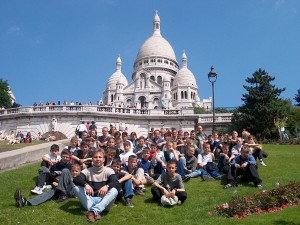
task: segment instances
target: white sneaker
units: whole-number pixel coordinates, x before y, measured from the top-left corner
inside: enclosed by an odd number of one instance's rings
[[[261,160],[259,164],[262,166],[268,166],[262,161]]]
[[[35,188],[31,190],[31,193],[38,194],[39,195],[43,193],[42,191],[44,189],[37,186]]]
[[[260,184],[258,184],[257,187],[258,189],[262,189],[264,187]]]
[[[44,185],[42,189],[43,190],[47,189],[50,190],[52,189],[52,186],[50,185]]]

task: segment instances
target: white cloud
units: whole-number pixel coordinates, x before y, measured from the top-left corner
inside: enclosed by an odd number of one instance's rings
[[[287,1],[283,0],[276,0],[275,3],[275,11],[279,11],[285,3]]]
[[[274,4],[274,8],[275,12],[280,13],[284,13],[282,14],[293,16],[298,14],[298,10],[297,5],[298,7],[298,1],[294,1],[290,0],[291,1],[283,0],[276,0]]]
[[[7,30],[7,34],[22,34],[22,30],[21,29],[19,26],[12,26]]]

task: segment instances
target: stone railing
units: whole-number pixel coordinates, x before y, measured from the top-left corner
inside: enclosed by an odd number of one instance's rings
[[[22,113],[30,113],[53,112],[97,112],[101,113],[120,114],[130,114],[137,115],[135,114],[146,115],[180,115],[193,114],[193,110],[188,110],[188,114],[186,109],[182,110],[178,109],[174,110],[175,109],[166,109],[162,110],[156,109],[145,109],[129,108],[117,107],[107,106],[85,105],[81,105],[71,106],[69,105],[63,106],[41,106],[23,107],[7,109],[0,110],[0,116],[5,115],[15,114]]]
[[[219,113],[215,115],[215,121],[216,125],[218,123],[231,123],[232,115],[231,113]],[[205,124],[209,124],[213,123],[213,115],[211,114],[199,114],[198,123]]]
[[[2,116],[15,114],[26,113],[30,113],[34,114],[50,112],[65,112],[69,113],[86,112],[91,112],[103,114],[133,115],[158,116],[182,116],[184,117],[189,116],[198,117],[198,123],[205,124],[211,124],[213,121],[213,114],[194,114],[192,109],[166,109],[162,110],[158,109],[147,109],[127,108],[107,106],[88,105],[78,106],[72,106],[66,105],[68,106],[41,106],[23,107],[7,109],[0,110],[0,118]],[[219,113],[215,115],[215,122],[220,124],[225,123],[230,123],[232,118],[232,113]]]

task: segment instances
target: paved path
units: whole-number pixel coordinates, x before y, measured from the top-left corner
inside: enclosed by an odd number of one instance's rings
[[[2,152],[0,154],[0,172],[10,169],[16,168],[27,163],[35,162],[41,159],[44,154],[49,153],[51,145],[56,144],[60,145],[60,151],[69,143],[69,139],[65,139],[63,140],[56,141],[50,142],[46,142],[41,144],[29,146],[23,148]]]

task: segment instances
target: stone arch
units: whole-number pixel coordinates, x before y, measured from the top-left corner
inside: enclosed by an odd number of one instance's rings
[[[127,98],[125,101],[127,106],[131,107],[133,103],[132,98]]]
[[[140,104],[141,109],[142,108],[147,107],[147,101],[146,97],[142,95],[142,96],[139,97],[138,100]]]

